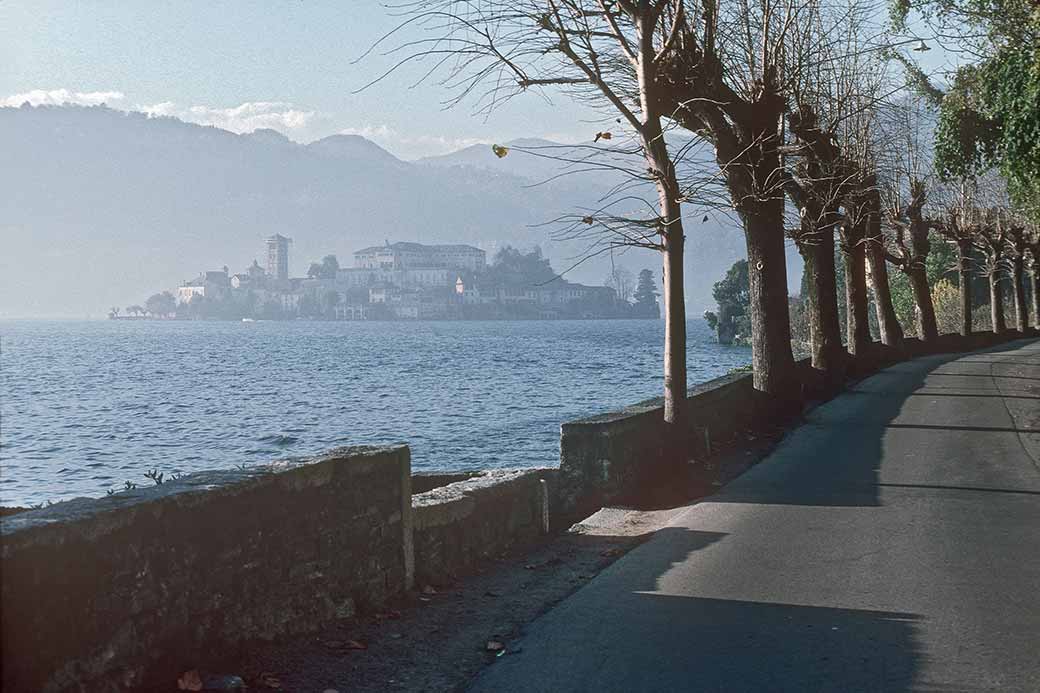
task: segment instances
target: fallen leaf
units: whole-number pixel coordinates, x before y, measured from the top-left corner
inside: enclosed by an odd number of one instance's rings
[[[274,689],[281,689],[281,683],[279,679],[275,674],[268,672],[262,672],[258,678],[258,683],[264,687]]]
[[[600,554],[603,557],[611,557],[619,555],[623,552],[618,548],[611,548],[604,551]]]
[[[593,225],[594,221],[593,217],[589,216],[584,216],[582,219],[582,223],[584,223],[588,225]]]
[[[186,671],[179,677],[177,682],[178,686],[178,690],[197,691],[201,691],[203,687],[201,677],[198,670],[193,669]]]
[[[361,641],[355,640],[348,640],[345,645],[347,650],[367,650],[368,648],[367,644]]]
[[[492,146],[492,150],[496,157],[501,158],[505,157],[509,152],[509,148],[504,146],[493,144]]]
[[[535,564],[528,564],[524,566],[525,571],[526,570],[535,570],[539,567]]]
[[[597,132],[595,136],[594,143],[599,141],[600,139],[607,140],[612,140],[612,133],[608,131],[604,132]]]
[[[505,645],[501,641],[493,640],[489,640],[486,644],[485,650],[489,652],[500,652],[505,649]]]
[[[425,585],[421,590],[422,594],[427,595],[433,595],[438,594],[437,590],[433,586],[429,585]]]

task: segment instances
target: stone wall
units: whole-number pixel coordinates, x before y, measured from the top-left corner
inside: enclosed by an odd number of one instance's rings
[[[581,519],[607,504],[631,502],[651,489],[674,480],[680,471],[674,465],[685,465],[686,460],[677,459],[664,449],[666,439],[663,420],[663,401],[655,398],[615,412],[564,423],[561,427],[561,463],[556,501],[558,515],[569,520]],[[688,393],[685,432],[685,447],[693,457],[706,454],[712,448],[757,425],[755,404],[757,400],[751,373],[740,372],[711,380],[691,388]]]
[[[150,680],[173,682],[180,669],[204,665],[214,652],[226,655],[250,640],[271,638],[315,629],[321,622],[351,615],[409,587],[412,579],[410,465],[408,447],[344,448],[318,458],[238,471],[202,472],[157,486],[96,499],[78,499],[2,519],[2,687],[4,691],[118,690],[127,685],[147,687]]]
[[[550,485],[556,474],[556,469],[526,469],[522,470],[491,470],[413,496],[413,536],[417,585],[446,585],[468,572],[481,560],[513,546],[532,541],[548,532]]]

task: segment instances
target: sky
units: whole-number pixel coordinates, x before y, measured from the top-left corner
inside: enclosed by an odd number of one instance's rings
[[[597,131],[597,116],[561,95],[551,102],[534,92],[500,106],[490,119],[474,112],[471,102],[446,110],[443,105],[450,92],[433,80],[417,84],[424,70],[416,63],[359,93],[360,89],[395,62],[382,48],[359,60],[376,41],[401,23],[390,2],[375,0],[269,0],[264,2],[113,0],[94,2],[70,0],[0,0],[0,105],[55,103],[103,104],[125,110],[137,110],[242,132],[268,126],[302,143],[337,133],[364,135],[405,160],[450,152],[476,143],[503,142],[520,137],[539,137],[564,142],[581,142]],[[938,65],[943,50],[914,56]],[[401,41],[422,37],[419,29],[399,33]]]
[[[274,0],[263,2],[109,0],[105,2],[34,0],[0,0],[0,105],[17,106],[24,102],[97,104],[164,115],[241,132],[269,126],[302,143],[337,133],[365,135],[404,160],[445,153],[479,142],[499,142],[521,137],[541,137],[562,141],[578,141],[595,132],[594,115],[560,98],[551,104],[533,94],[498,109],[491,119],[475,114],[468,103],[446,111],[442,105],[449,92],[434,82],[413,86],[422,73],[416,65],[360,93],[354,93],[391,65],[393,59],[379,51],[357,61],[376,40],[399,24],[391,9],[376,0]]]

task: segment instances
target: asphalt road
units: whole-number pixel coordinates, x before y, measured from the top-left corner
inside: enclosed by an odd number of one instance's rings
[[[1040,342],[1021,341],[982,352],[925,358],[887,368],[814,412],[764,461],[711,498],[696,504],[528,628],[516,653],[500,657],[473,683],[473,692],[660,691],[1040,691]]]

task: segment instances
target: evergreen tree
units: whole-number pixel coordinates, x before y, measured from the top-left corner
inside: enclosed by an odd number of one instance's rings
[[[658,292],[655,285],[652,271],[648,269],[644,269],[638,274],[637,287],[633,296],[636,302],[636,313],[642,316],[652,317],[660,317],[660,308],[657,301]]]

